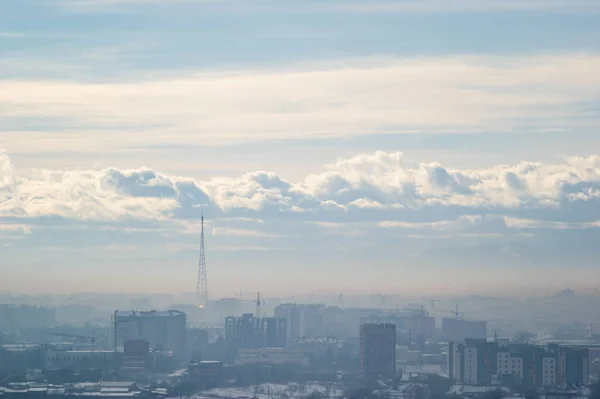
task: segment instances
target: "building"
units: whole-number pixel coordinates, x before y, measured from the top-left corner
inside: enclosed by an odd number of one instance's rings
[[[147,340],[152,350],[157,351],[171,352],[176,358],[184,358],[187,354],[187,318],[185,313],[176,310],[162,311],[153,311],[148,312],[130,311],[115,311],[113,318],[113,341],[115,350],[123,350],[125,342],[131,340]]]
[[[469,338],[480,339],[487,339],[487,321],[475,321],[465,320],[461,318],[442,318],[442,331],[441,329],[442,338],[449,341],[461,342]]]
[[[197,383],[203,383],[209,385],[209,386],[218,382],[223,370],[223,363],[219,361],[201,361],[199,362],[193,362],[189,364],[188,371],[188,378]]]
[[[549,344],[548,349],[555,359],[556,378],[558,384],[588,384],[590,371],[590,348],[579,346],[564,346],[556,344]]]
[[[235,365],[238,366],[252,364],[267,364],[271,365],[288,364],[294,364],[306,367],[309,365],[310,361],[309,354],[303,350],[276,348],[266,348],[262,349],[239,349],[235,361]]]
[[[27,328],[50,327],[56,325],[56,317],[55,310],[51,308],[23,305],[4,304],[0,306],[0,330],[4,333],[15,333],[21,329]]]
[[[125,341],[122,362],[122,370],[127,373],[136,373],[141,372],[149,368],[150,364],[150,345],[148,341],[143,339],[137,339]]]
[[[225,341],[228,361],[232,361],[236,358],[239,349],[283,348],[286,346],[287,328],[287,320],[283,318],[270,317],[262,318],[255,317],[251,314],[245,314],[240,317],[227,317],[225,320]]]
[[[192,361],[198,361],[202,359],[206,352],[209,344],[209,335],[207,330],[203,329],[194,328],[188,330],[188,350]]]
[[[278,305],[274,311],[274,316],[280,318],[285,318],[287,321],[287,336],[286,341],[288,345],[298,338],[304,338],[321,337],[326,335],[324,324],[324,312],[326,308],[324,304],[303,304],[288,303]]]
[[[422,314],[417,314],[411,316],[408,322],[409,324],[409,329],[413,337],[432,338],[435,332],[435,318],[428,315]]]
[[[89,350],[81,351],[76,350],[56,351],[51,350],[45,352],[46,368],[59,368],[82,369],[87,369],[98,368],[105,369],[114,368],[118,362],[117,354],[113,351],[93,351]]]
[[[396,326],[393,324],[363,324],[360,328],[360,357],[362,372],[366,379],[392,379],[396,378]]]
[[[360,318],[361,324],[395,324],[397,333],[416,339],[420,337],[425,339],[433,337],[435,330],[435,318],[430,316],[427,312],[422,309],[407,309],[400,311],[387,311],[375,310]]]
[[[151,399],[158,398],[162,398],[166,396],[166,392],[144,390],[132,382],[118,382],[80,383],[59,385],[55,385],[43,383],[24,382],[22,383],[11,383],[5,388],[0,388],[0,396],[6,399],[12,399],[23,398],[34,399],[51,397],[54,398],[95,398],[128,399],[142,397]]]
[[[485,339],[467,339],[464,344],[459,343],[452,341],[449,344],[448,359],[448,372],[449,378],[454,379],[458,382],[466,384],[479,385],[489,384],[493,376],[497,374],[499,345],[495,342],[489,342]]]
[[[588,357],[587,349],[578,349],[552,344],[546,347],[527,344],[517,344],[501,345],[496,342],[488,342],[482,339],[467,339],[464,344],[450,341],[448,353],[448,377],[461,384],[478,385],[488,385],[494,380],[498,380],[507,385],[520,385],[534,387],[552,387],[566,383],[581,384],[587,384],[589,380]]]

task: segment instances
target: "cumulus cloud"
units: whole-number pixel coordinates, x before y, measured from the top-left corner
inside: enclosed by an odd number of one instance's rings
[[[236,178],[217,177],[204,181],[164,174],[145,168],[134,170],[117,169],[56,171],[38,170],[19,174],[6,154],[0,154],[0,217],[23,225],[23,220],[53,217],[81,221],[166,221],[197,230],[197,220],[203,211],[215,219],[222,218],[222,224],[213,226],[214,235],[256,237],[273,237],[278,235],[270,230],[273,220],[311,221],[324,228],[337,227],[346,223],[370,223],[371,227],[418,230],[459,230],[474,233],[489,234],[508,229],[556,228],[585,229],[598,227],[600,210],[600,156],[566,158],[562,163],[548,164],[525,162],[479,169],[459,169],[447,167],[435,162],[417,163],[407,162],[401,152],[378,152],[335,161],[324,167],[322,172],[309,175],[300,181],[289,182],[272,172],[251,172]]]

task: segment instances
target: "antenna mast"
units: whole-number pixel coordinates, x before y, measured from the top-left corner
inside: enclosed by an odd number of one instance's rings
[[[196,299],[199,306],[206,306],[208,299],[208,291],[207,274],[205,260],[204,230],[204,219],[202,213],[201,220],[201,234],[200,253],[198,275],[197,279],[196,294]]]

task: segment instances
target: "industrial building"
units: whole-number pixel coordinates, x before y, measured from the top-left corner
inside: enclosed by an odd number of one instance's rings
[[[176,310],[158,311],[152,311],[143,312],[137,311],[115,311],[113,318],[113,340],[114,350],[124,351],[125,341],[142,339],[148,341],[150,348],[155,351],[170,352],[177,358],[184,358],[187,354],[187,318],[185,313]]]
[[[255,317],[251,314],[245,314],[240,317],[227,317],[225,320],[225,337],[228,360],[233,361],[236,357],[239,349],[285,348],[286,344],[287,321],[285,318],[267,317],[263,318]]]
[[[537,387],[541,386],[550,387],[568,383],[579,384],[587,384],[589,378],[588,361],[588,349],[579,349],[551,344],[545,347],[528,344],[517,344],[501,345],[496,342],[488,342],[484,339],[467,339],[464,344],[450,341],[448,355],[448,375],[458,383],[473,385],[488,385],[494,380],[504,383]]]
[[[365,378],[370,379],[396,379],[396,324],[363,324],[360,328],[360,357],[362,372]]]

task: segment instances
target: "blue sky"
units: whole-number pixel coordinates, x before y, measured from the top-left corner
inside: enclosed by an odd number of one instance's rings
[[[227,296],[241,288],[273,294],[315,290],[422,294],[474,292],[514,293],[588,286],[597,268],[600,213],[600,5],[594,0],[398,0],[394,1],[122,0],[5,0],[0,17],[0,291],[47,292],[96,291],[178,292],[194,290],[200,213],[206,213],[210,292]]]

